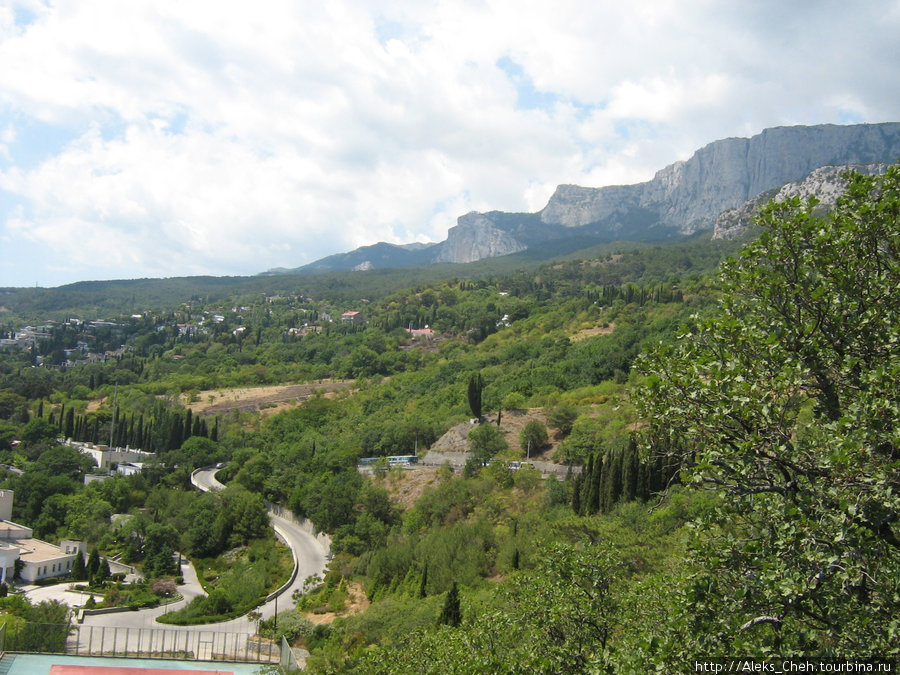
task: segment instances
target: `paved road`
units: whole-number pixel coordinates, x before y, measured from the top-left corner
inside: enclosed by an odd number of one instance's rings
[[[430,466],[441,466],[448,462],[455,469],[463,468],[470,456],[470,452],[445,452],[429,450],[421,461],[419,465]],[[570,471],[574,473],[580,473],[582,469],[578,466],[563,465],[545,461],[529,459],[521,459],[517,461],[531,463],[535,469],[541,472],[543,478],[547,478],[551,475],[564,476]]]
[[[128,612],[87,616],[84,620],[84,626],[95,626],[168,629],[186,631],[255,632],[256,625],[245,615],[229,621],[213,624],[179,627],[157,623],[155,617],[183,606],[193,598],[204,593],[193,567],[186,559],[181,566],[185,582],[179,589],[185,599],[167,606],[133,612]],[[273,527],[293,551],[297,572],[291,584],[277,597],[256,608],[265,619],[274,616],[276,609],[283,611],[293,607],[292,593],[302,590],[304,582],[309,576],[323,573],[327,562],[327,552],[316,538],[301,525],[287,518],[270,511],[269,515]],[[216,468],[207,468],[196,471],[192,476],[192,484],[205,491],[225,488],[215,478]]]

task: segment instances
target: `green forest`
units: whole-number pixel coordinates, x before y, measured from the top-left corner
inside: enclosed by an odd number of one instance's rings
[[[83,539],[99,560],[116,555],[142,569],[150,595],[170,593],[175,550],[207,572],[209,594],[171,621],[190,624],[245,613],[288,574],[266,517],[266,503],[281,505],[331,537],[333,555],[327,571],[260,633],[309,649],[311,673],[578,673],[693,672],[694,660],[727,657],[895,658],[900,650],[900,165],[880,177],[856,175],[832,212],[796,198],[762,208],[753,232],[740,242],[617,243],[538,260],[524,256],[463,266],[339,275],[91,282],[55,289],[0,289],[0,400],[0,489],[15,490],[13,518],[47,541]],[[140,473],[84,483],[94,463],[61,439],[135,448],[154,454]],[[217,390],[309,384],[304,401],[222,410]],[[462,427],[467,456],[458,466],[421,462],[440,439]],[[192,470],[221,462],[222,493],[200,493],[189,484]],[[21,624],[34,609],[0,597],[0,610]],[[415,455],[415,468],[391,466],[386,457]],[[362,472],[361,458],[385,458]]]

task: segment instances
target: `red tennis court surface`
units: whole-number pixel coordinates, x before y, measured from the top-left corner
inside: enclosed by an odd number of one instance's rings
[[[171,675],[175,673],[182,675],[233,675],[233,671],[217,670],[213,671],[207,670],[192,670],[161,668],[80,665],[65,665],[55,664],[51,666],[50,675]]]

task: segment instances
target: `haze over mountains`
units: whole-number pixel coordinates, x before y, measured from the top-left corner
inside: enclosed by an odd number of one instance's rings
[[[268,274],[382,269],[441,263],[462,263],[520,252],[549,241],[571,239],[585,245],[618,240],[645,241],[677,239],[709,230],[716,237],[738,237],[745,227],[754,206],[770,197],[766,193],[805,179],[822,167],[895,163],[900,157],[900,123],[774,127],[750,138],[731,138],[715,141],[695,152],[689,160],[677,162],[658,171],[652,180],[636,184],[595,188],[560,184],[544,208],[537,213],[473,212],[460,216],[444,242],[432,244],[395,245],[383,242],[326,258],[292,270],[271,270]],[[806,183],[805,192],[835,193],[839,170],[818,174]],[[736,209],[735,213],[716,224],[723,212]]]

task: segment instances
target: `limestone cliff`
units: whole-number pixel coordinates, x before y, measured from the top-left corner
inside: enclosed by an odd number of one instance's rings
[[[471,262],[485,258],[506,255],[524,250],[528,247],[511,234],[497,227],[494,222],[483,214],[472,212],[458,218],[458,225],[449,230],[447,240],[441,245],[440,250],[433,260],[435,262],[447,262],[460,263]]]
[[[790,182],[779,189],[764,192],[736,208],[724,210],[715,221],[712,239],[735,239],[744,235],[753,225],[753,219],[760,207],[773,199],[777,202],[797,196],[804,200],[813,197],[817,198],[823,211],[828,210],[835,205],[837,198],[846,190],[847,182],[842,176],[850,170],[869,175],[881,175],[887,170],[887,164],[857,165],[827,166],[816,169],[802,180]]]
[[[561,185],[540,214],[542,223],[581,227],[603,221],[610,230],[622,230],[634,210],[654,214],[661,229],[688,234],[713,227],[718,215],[727,209],[736,207],[764,192],[804,178],[817,168],[829,165],[864,164],[896,161],[900,155],[900,123],[843,126],[830,125],[771,128],[751,138],[731,138],[713,142],[698,151],[688,160],[673,164],[659,171],[651,181],[634,185],[593,188]]]
[[[460,217],[444,242],[413,250],[384,243],[333,256],[306,266],[300,270],[368,269],[418,265],[436,262],[462,263],[519,252],[552,241],[559,247],[561,241],[585,246],[604,241],[623,240],[642,241],[670,239],[716,228],[716,237],[739,236],[758,204],[771,198],[785,184],[801,181],[821,167],[894,163],[900,158],[900,123],[802,126],[770,128],[751,138],[730,138],[712,142],[687,159],[661,169],[649,182],[596,188],[560,184],[544,209],[537,213],[473,212]],[[836,169],[817,174],[807,186],[822,198],[833,188],[838,190]],[[736,210],[719,218],[728,209]]]

